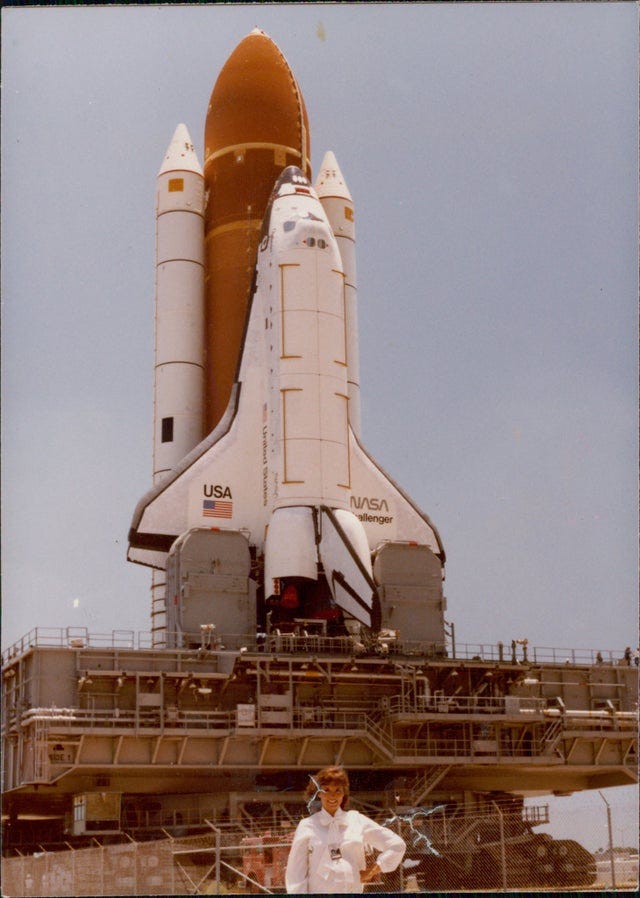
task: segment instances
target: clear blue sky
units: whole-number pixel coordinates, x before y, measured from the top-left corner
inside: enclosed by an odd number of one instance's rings
[[[632,3],[3,8],[2,15],[2,516],[3,646],[35,626],[86,626],[95,632],[149,629],[149,572],[125,562],[126,537],[134,506],[151,481],[155,176],[177,122],[187,124],[201,158],[205,112],[215,77],[236,43],[257,25],[280,45],[300,84],[309,111],[314,171],[328,148],[334,150],[356,203],[363,436],[369,451],[435,521],[446,546],[448,614],[462,643],[493,643],[526,636],[532,645],[622,650],[637,641],[637,6]]]

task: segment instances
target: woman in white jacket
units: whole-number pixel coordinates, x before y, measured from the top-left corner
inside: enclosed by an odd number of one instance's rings
[[[288,894],[335,894],[362,893],[366,883],[382,872],[386,873],[395,870],[402,859],[406,849],[405,841],[389,829],[376,823],[357,811],[346,811],[349,797],[349,780],[343,767],[326,767],[317,774],[307,788],[307,793],[310,798],[318,791],[322,809],[299,822],[295,833],[286,869],[286,888]],[[380,853],[375,862],[367,869],[365,858],[365,845],[377,849]]]

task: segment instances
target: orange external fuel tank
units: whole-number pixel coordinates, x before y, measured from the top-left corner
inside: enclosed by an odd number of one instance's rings
[[[206,309],[205,434],[211,432],[225,412],[236,373],[262,219],[275,181],[286,166],[295,164],[311,177],[308,119],[301,91],[286,60],[277,46],[266,34],[256,29],[241,41],[226,62],[214,86],[206,117],[204,174],[206,197],[205,220]]]

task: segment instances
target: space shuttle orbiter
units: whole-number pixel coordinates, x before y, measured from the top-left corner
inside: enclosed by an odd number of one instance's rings
[[[211,533],[210,571],[226,569],[219,534],[234,534],[247,543],[248,574],[272,625],[293,620],[329,620],[337,628],[352,619],[374,630],[393,623],[390,592],[398,563],[375,566],[377,553],[389,546],[422,548],[420,574],[404,590],[405,603],[420,602],[420,577],[441,582],[445,554],[436,528],[362,448],[360,437],[353,203],[333,153],[326,153],[315,187],[310,183],[308,125],[302,95],[281,53],[265,34],[255,30],[240,43],[223,69],[212,94],[206,126],[206,158],[203,176],[186,128],[179,125],[158,177],[157,234],[154,486],[137,504],[129,536],[129,560],[164,571],[181,538],[190,531]],[[179,606],[188,574],[165,590],[166,618],[182,628]]]

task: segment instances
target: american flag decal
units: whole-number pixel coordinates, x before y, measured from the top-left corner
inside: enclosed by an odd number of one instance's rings
[[[222,518],[231,518],[233,511],[233,501],[220,500],[204,499],[203,501],[202,512],[203,516]]]

